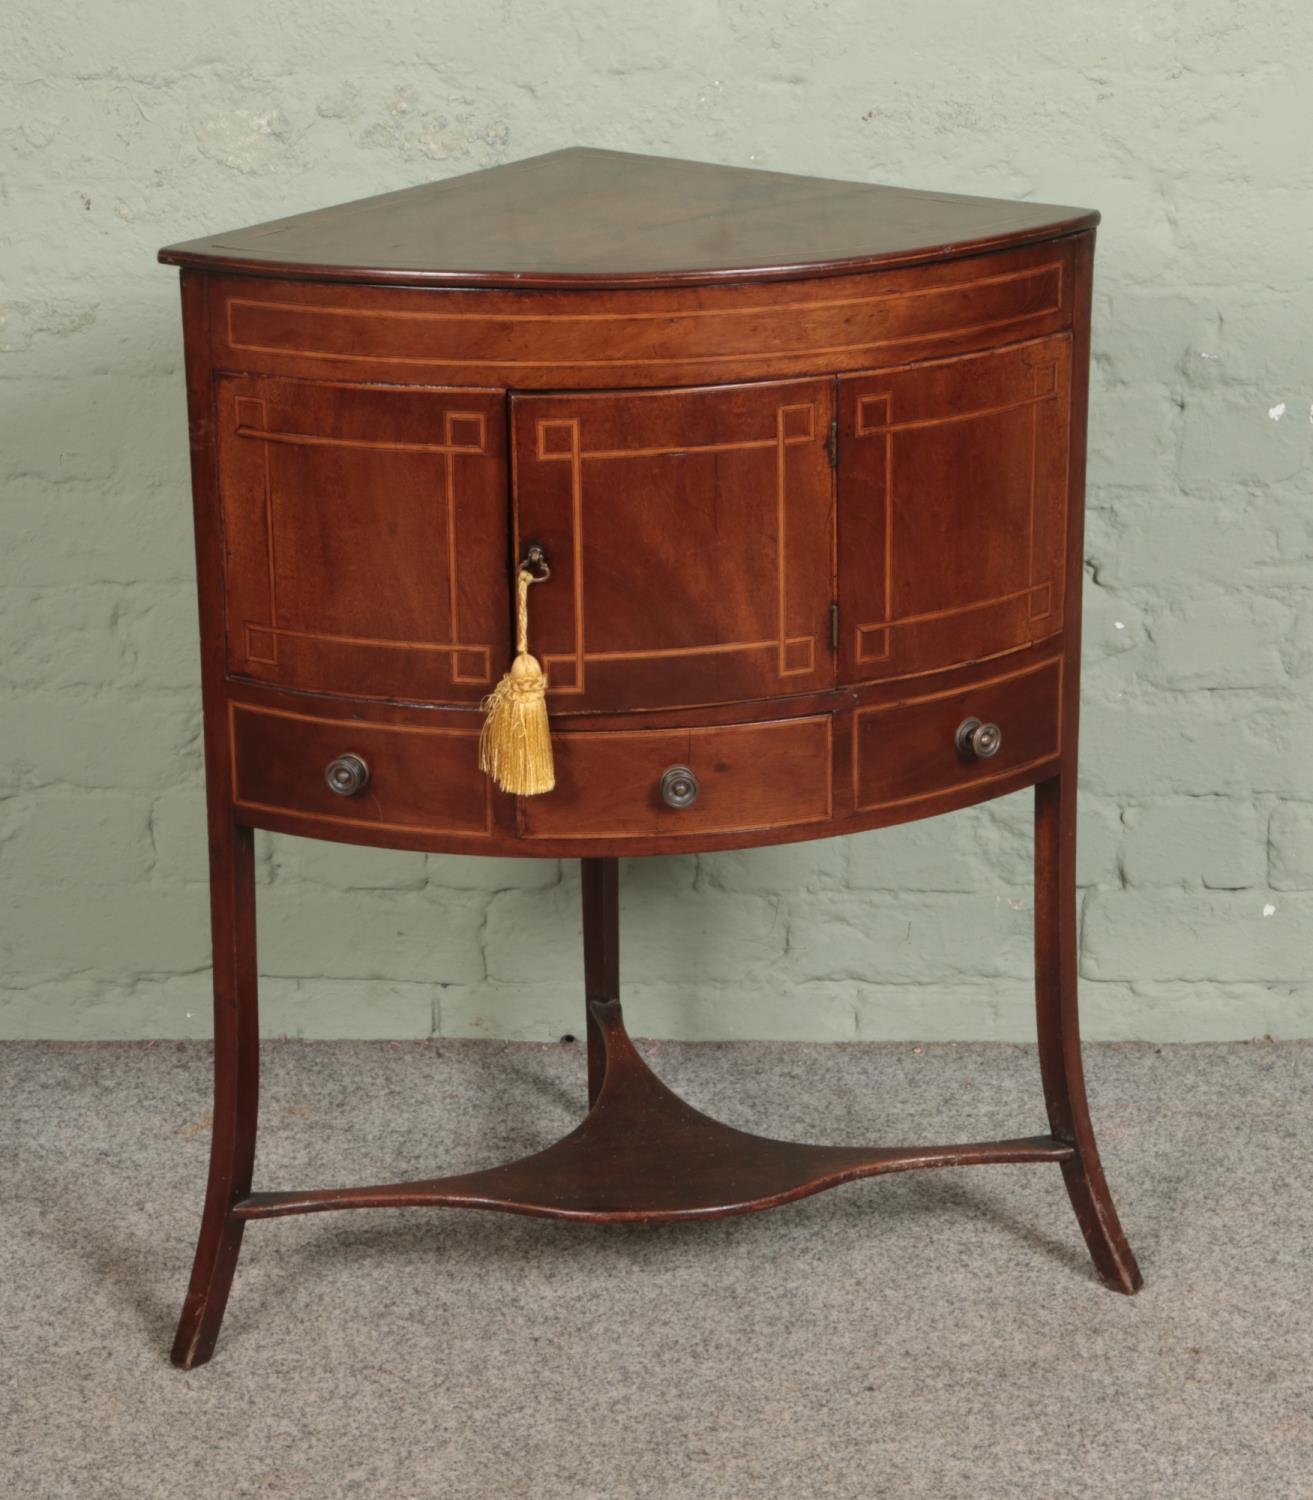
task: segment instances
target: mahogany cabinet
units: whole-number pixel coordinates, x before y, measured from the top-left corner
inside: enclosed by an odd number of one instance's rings
[[[181,267],[198,556],[215,957],[216,1097],[211,1173],[196,1263],[173,1356],[188,1367],[212,1353],[246,1221],[278,1214],[375,1204],[453,1204],[599,1221],[706,1217],[767,1207],[849,1178],[922,1165],[1057,1161],[1101,1278],[1126,1293],[1140,1281],[1104,1181],[1085,1101],[1076,1006],[1074,854],[1083,480],[1094,213],[577,149],[168,248],[160,259]],[[1047,1131],[1008,1140],[936,1147],[830,1148],[747,1137],[703,1117],[667,1092],[628,1045],[618,1007],[617,858],[813,839],[938,814],[1033,785],[1036,790],[1036,994]],[[533,1158],[468,1175],[361,1188],[253,1192],[257,1089],[254,828],[395,848],[582,859],[590,1109],[576,1133]],[[551,575],[532,591],[532,649],[546,667],[556,787],[532,798],[504,794],[478,768],[482,704],[512,656],[516,565],[533,547]]]

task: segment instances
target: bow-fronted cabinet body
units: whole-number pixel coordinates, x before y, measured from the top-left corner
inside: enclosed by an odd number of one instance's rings
[[[273,1213],[370,1202],[466,1202],[599,1219],[694,1216],[756,1208],[890,1163],[889,1147],[849,1166],[762,1157],[740,1186],[712,1180],[684,1117],[667,1121],[681,1142],[626,1183],[605,1183],[565,1156],[459,1192],[449,1180],[321,1195],[253,1192],[255,979],[251,829],[409,849],[583,859],[592,1126],[621,1131],[624,1107],[605,1086],[641,1069],[617,1019],[615,859],[820,838],[938,814],[1033,785],[1037,788],[1037,994],[1050,1135],[974,1146],[963,1160],[1059,1160],[1101,1275],[1124,1291],[1139,1282],[1102,1178],[1081,1084],[1074,987],[1074,823],[1084,445],[1094,213],[577,150],[170,248],[161,257],[182,267],[199,573],[216,949],[216,1166],[176,1358],[194,1364],[212,1348],[244,1222]],[[555,788],[533,797],[500,790],[478,767],[483,705],[514,655],[517,565],[532,552],[544,577],[530,590],[530,648],[544,668]]]

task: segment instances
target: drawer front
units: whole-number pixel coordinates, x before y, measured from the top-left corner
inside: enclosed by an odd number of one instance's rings
[[[856,710],[854,736],[854,793],[857,812],[921,801],[1006,779],[1058,757],[1061,741],[1062,660],[1055,658],[1019,672],[988,678],[971,686]],[[975,719],[982,726],[996,726],[1002,739],[993,755],[973,754],[972,744],[988,749],[988,737],[963,735],[963,749],[958,744],[959,730]]]
[[[827,715],[794,720],[696,729],[558,733],[554,738],[557,785],[553,793],[519,801],[519,829],[522,837],[560,839],[702,834],[774,829],[827,820],[831,813],[831,717]],[[687,806],[670,805],[689,796],[687,778],[668,774],[688,770],[697,783],[696,798]]]
[[[301,690],[361,698],[476,703],[492,688],[509,653],[507,513],[503,399],[486,391],[371,386],[355,383],[223,375],[217,385],[219,482],[224,526],[229,671],[242,677]]]
[[[1016,649],[1055,634],[1063,623],[1068,473],[1070,340],[1061,337],[840,380],[839,581],[841,619],[839,681],[856,683],[948,668]]]
[[[555,714],[709,704],[815,691],[834,682],[828,635],[833,569],[833,476],[825,448],[834,404],[832,379],[667,391],[512,397],[516,523],[520,547],[533,540],[546,545],[554,575],[532,598],[533,641],[549,674],[549,706]]]
[[[477,767],[478,729],[413,727],[317,717],[234,702],[230,706],[234,801],[241,810],[342,825],[434,835],[489,836],[493,827],[490,783]],[[341,792],[329,788],[329,767],[336,766]],[[360,773],[355,761],[364,767],[364,784],[356,788]]]

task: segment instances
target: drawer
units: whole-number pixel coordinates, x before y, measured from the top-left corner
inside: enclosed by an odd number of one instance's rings
[[[336,825],[440,835],[488,836],[492,830],[490,781],[478,770],[478,728],[407,726],[320,717],[234,702],[230,707],[234,802],[243,810]],[[328,770],[337,763],[342,790],[334,791],[328,784]],[[364,785],[353,787],[352,772]],[[360,768],[343,757],[354,757]]]
[[[1013,777],[1058,756],[1061,740],[1062,659],[1055,658],[1009,674],[995,676],[965,687],[858,709],[854,719],[854,788],[856,808],[860,811],[914,802]],[[959,731],[972,720],[996,727],[1002,737],[994,754],[975,754],[967,743],[959,749]],[[988,740],[976,737],[975,743],[988,752]]]
[[[827,715],[792,720],[689,729],[558,732],[553,741],[557,780],[555,792],[519,801],[519,825],[522,838],[579,839],[655,835],[705,834],[780,828],[829,819],[831,808],[831,717]],[[671,772],[691,771],[696,787]]]

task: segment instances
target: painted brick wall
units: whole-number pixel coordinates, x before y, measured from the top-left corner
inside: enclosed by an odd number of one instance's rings
[[[207,946],[194,606],[176,286],[152,256],[160,243],[581,142],[926,187],[1095,205],[1103,211],[1096,303],[1081,881],[1083,1003],[1091,1036],[1179,1039],[1313,1033],[1313,156],[1307,140],[1313,17],[1306,0],[1054,0],[997,7],[941,0],[677,0],[663,4],[383,0],[73,5],[70,0],[10,0],[0,13],[3,486],[0,1031],[24,1037],[184,1036],[207,1032]],[[1028,801],[1024,797],[929,824],[793,849],[652,862],[626,868],[624,930],[634,1026],[657,1036],[1029,1037]],[[569,867],[354,851],[270,838],[260,853],[267,1029],[312,1035],[555,1035],[578,1026],[577,878]]]

